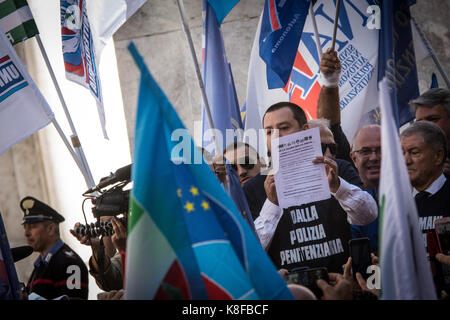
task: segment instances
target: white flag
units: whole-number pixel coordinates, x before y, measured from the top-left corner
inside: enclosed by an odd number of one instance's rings
[[[37,87],[23,66],[20,60],[12,46],[2,30],[0,30],[0,155],[17,143],[31,135],[48,124],[54,118],[54,114]]]
[[[96,56],[100,57],[102,51],[106,44],[120,27],[148,0],[116,0],[112,1],[106,0],[95,0],[86,2],[91,29],[93,35],[93,39]]]
[[[382,299],[436,299],[435,291],[430,267],[426,253],[422,234],[418,223],[419,219],[405,162],[400,143],[398,131],[395,124],[388,92],[388,87],[384,79],[380,84],[380,97],[382,134],[382,157],[379,196],[381,230],[380,241],[381,252],[380,257]]]
[[[375,122],[374,111],[378,106],[377,80],[378,50],[379,31],[368,23],[370,16],[367,12],[368,4],[366,0],[348,0],[342,2],[336,41],[336,50],[342,65],[341,78],[339,83],[340,105],[342,117],[342,127],[350,143],[358,129],[363,125]],[[275,102],[290,101],[302,107],[309,119],[317,117],[317,103],[321,88],[319,81],[320,65],[319,56],[315,41],[312,20],[309,14],[305,24],[290,78],[285,88],[269,89],[265,64],[260,55],[261,31],[270,27],[265,19],[261,19],[257,30],[251,55],[248,77],[247,95],[245,109],[246,113],[245,130],[252,128],[261,129],[261,119],[268,107]],[[335,1],[319,0],[314,5],[315,18],[317,22],[319,37],[323,52],[331,46],[336,6]],[[278,1],[280,6],[287,1]]]
[[[106,118],[104,110],[102,92],[99,71],[101,52],[106,44],[121,25],[138,10],[146,0],[116,0],[112,1],[102,0],[60,0],[61,27],[63,56],[66,73],[66,78],[88,88],[96,100],[98,112],[104,136],[107,140],[106,123]]]

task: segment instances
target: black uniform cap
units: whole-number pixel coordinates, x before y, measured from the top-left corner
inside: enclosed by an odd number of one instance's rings
[[[64,221],[64,217],[52,208],[46,204],[30,196],[27,196],[21,200],[20,205],[21,208],[24,212],[23,224],[33,223],[45,221],[50,221],[54,222],[58,224]]]

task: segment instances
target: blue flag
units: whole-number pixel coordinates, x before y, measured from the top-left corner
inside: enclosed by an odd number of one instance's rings
[[[284,88],[289,80],[301,37],[306,18],[307,17],[310,4],[310,0],[266,0],[261,23],[261,31],[259,40],[260,48],[259,54],[266,63],[267,67],[267,79],[269,89],[278,88]]]
[[[239,212],[240,212],[251,228],[256,234],[253,218],[246,199],[245,194],[236,171],[232,169],[230,164],[226,164],[226,169],[229,182],[229,193],[237,208]]]
[[[433,71],[431,78],[431,82],[430,89],[433,88],[437,88],[439,87],[437,77],[435,73]]]
[[[0,300],[19,300],[19,283],[16,271],[11,253],[9,244],[1,213],[0,214]]]
[[[208,0],[209,3],[213,8],[216,13],[217,19],[219,25],[221,24],[223,20],[231,10],[239,1],[240,0]]]
[[[129,48],[141,72],[141,81],[138,105],[135,140],[135,154],[132,171],[134,186],[131,194],[130,205],[131,210],[128,229],[126,276],[126,299],[167,298],[196,299],[291,299],[292,295],[257,239],[212,171],[206,163],[192,164],[202,156],[172,106],[151,75],[132,42]],[[185,132],[180,141],[171,140],[175,130]]]
[[[226,147],[226,130],[231,129],[235,130],[239,129],[243,129],[243,125],[240,114],[238,102],[230,66],[226,58],[224,44],[218,20],[213,9],[206,0],[203,0],[203,9],[205,19],[203,23],[204,50],[203,69],[203,79],[206,92],[211,111],[213,122],[216,129],[221,131],[223,139],[219,143],[219,147],[222,148],[221,153]],[[203,121],[203,138],[205,133],[210,127],[203,105],[203,113],[202,117]],[[207,147],[207,141],[203,140],[203,145],[210,153],[215,154],[214,150]]]
[[[379,42],[379,55],[378,82],[385,78],[388,84],[390,97],[393,108],[393,114],[397,128],[415,118],[411,112],[408,103],[411,100],[419,96],[417,71],[411,26],[410,22],[411,18],[409,6],[415,3],[415,1],[404,0],[388,1],[385,0],[381,2],[381,26]]]

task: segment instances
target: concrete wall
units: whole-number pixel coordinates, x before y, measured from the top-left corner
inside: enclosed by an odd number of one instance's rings
[[[448,77],[450,77],[450,0],[418,0],[416,5],[412,6],[411,13],[414,18],[430,43]],[[430,87],[431,79],[431,73],[436,72],[438,79],[439,87],[446,87],[444,82],[435,65],[431,57],[427,57],[423,61],[419,63],[419,86],[421,93]]]
[[[114,37],[119,69],[119,74],[126,113],[127,125],[131,148],[133,148],[134,125],[139,79],[138,71],[127,49],[128,42],[133,41],[144,58],[151,72],[170,100],[187,128],[193,132],[194,121],[201,120],[201,93],[188,43],[181,27],[181,22],[178,7],[175,1],[151,0],[146,3],[136,14],[121,27]],[[222,29],[227,55],[231,65],[240,105],[244,104],[246,93],[247,74],[252,44],[259,17],[263,8],[264,0],[239,2],[223,22]],[[201,19],[201,0],[185,0],[184,4],[197,56],[197,60],[201,65],[201,36],[202,32]]]

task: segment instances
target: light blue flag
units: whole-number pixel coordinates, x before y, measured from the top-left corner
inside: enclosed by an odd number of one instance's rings
[[[226,169],[229,182],[229,193],[235,204],[239,212],[240,212],[251,228],[256,234],[256,232],[252,215],[247,202],[245,194],[236,171],[232,168],[230,164],[226,164]]]
[[[206,0],[203,0],[203,9],[205,19],[203,23],[204,50],[203,71],[203,79],[215,129],[219,130],[222,134],[223,139],[218,141],[221,153],[226,148],[226,144],[233,141],[226,141],[227,136],[226,131],[231,130],[243,129],[243,124],[241,119],[240,112],[231,69],[226,57],[223,39],[218,20],[213,9]],[[203,107],[203,125],[202,129],[203,137],[205,137],[205,132],[211,128],[207,119],[204,106]],[[213,144],[205,139],[202,145],[212,154],[216,154],[215,150],[211,149]],[[234,134],[233,130],[229,134]]]
[[[218,23],[220,25],[224,19],[232,9],[239,1],[240,0],[208,0],[209,4],[213,7],[217,17]]]
[[[292,299],[292,295],[252,231],[208,165],[202,161],[202,156],[172,106],[151,75],[132,42],[129,48],[141,72],[141,80],[137,116],[135,140],[135,153],[132,172],[134,185],[131,195],[130,206],[131,210],[128,229],[126,275],[126,299],[162,298],[201,299]],[[172,135],[175,131],[184,133],[176,140]]]

